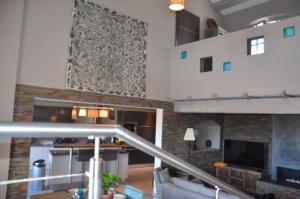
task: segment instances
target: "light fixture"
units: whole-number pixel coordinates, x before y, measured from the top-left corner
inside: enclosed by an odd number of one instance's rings
[[[72,109],[72,115],[71,113],[72,117],[72,120],[76,120],[77,118],[77,109],[75,108]]]
[[[81,117],[86,117],[87,116],[87,112],[86,109],[81,108],[80,107],[78,116]]]
[[[194,129],[192,128],[187,128],[186,131],[184,138],[184,141],[195,141],[195,136]]]
[[[170,0],[169,9],[173,11],[179,11],[184,9],[184,0]]]
[[[192,128],[187,128],[186,131],[184,138],[184,141],[188,141],[189,143],[189,149],[188,158],[188,162],[192,162],[190,161],[191,159],[191,152],[192,142],[196,140],[195,137],[194,129]]]
[[[87,113],[87,117],[90,118],[98,118],[99,116],[98,110],[93,109],[89,109]]]
[[[107,118],[109,114],[109,111],[104,109],[101,109],[99,112],[99,117],[102,118]]]

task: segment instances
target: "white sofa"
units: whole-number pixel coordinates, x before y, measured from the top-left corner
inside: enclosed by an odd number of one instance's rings
[[[178,178],[171,178],[166,181],[168,182],[164,182],[165,179],[160,179],[162,178],[159,173],[160,173],[160,169],[155,169],[154,172],[154,176],[156,188],[156,193],[157,191],[156,198],[159,199],[214,199],[216,195],[216,190],[207,187],[203,184],[195,183],[182,179]],[[240,197],[220,191],[219,194],[219,199],[240,199]]]

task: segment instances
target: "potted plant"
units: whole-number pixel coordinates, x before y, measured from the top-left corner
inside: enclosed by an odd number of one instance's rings
[[[104,173],[102,177],[102,182],[103,192],[102,199],[112,199],[113,197],[114,188],[119,181],[120,181],[120,177],[112,173]]]

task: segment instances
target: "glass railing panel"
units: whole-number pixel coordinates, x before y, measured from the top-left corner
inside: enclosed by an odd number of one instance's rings
[[[75,147],[65,147],[61,148],[55,146],[51,139],[46,139],[36,140],[29,138],[12,138],[10,143],[8,138],[0,137],[0,156],[1,167],[0,190],[0,198],[4,198],[4,194],[6,191],[6,198],[34,198],[46,196],[52,193],[58,193],[61,195],[71,196],[73,195],[72,191],[81,188],[87,188],[89,179],[85,174],[87,174],[89,170],[89,157],[85,159],[79,156],[79,149]],[[89,155],[93,157],[93,148],[92,146]],[[4,144],[4,140],[9,141]]]
[[[12,140],[12,144],[10,156],[12,157],[9,173],[9,180],[33,177],[34,171],[33,167],[30,177],[30,161],[29,157],[31,144],[32,144],[30,139],[26,139],[26,136],[30,136],[42,138],[47,137],[71,137],[80,138],[80,136],[95,136],[95,146],[98,146],[100,142],[100,137],[115,137],[140,150],[152,156],[160,159],[167,164],[198,178],[205,182],[214,186],[218,190],[220,189],[224,191],[247,199],[252,197],[223,182],[168,152],[157,147],[152,143],[148,141],[120,126],[116,125],[107,125],[103,126],[95,125],[81,125],[59,124],[5,123],[0,123],[0,136],[14,136],[19,138]],[[68,176],[73,174],[73,170],[77,172],[82,171],[78,174],[85,172],[87,167],[77,162],[76,161],[76,148],[61,147],[63,152],[62,156],[69,157],[69,161],[65,158],[57,158],[58,165],[63,171],[59,172],[58,175],[66,175],[59,177],[69,178],[69,181],[58,181],[70,185],[74,179],[75,183],[79,176]],[[101,191],[101,173],[102,169],[98,163],[97,164],[97,157],[92,165],[93,170],[88,173],[90,178],[89,183],[90,191],[89,196],[93,195],[93,199],[99,198]],[[13,183],[8,189],[6,193],[10,194],[24,194],[28,188],[27,184],[17,184]],[[48,172],[52,179],[54,177],[53,168],[50,166]],[[67,186],[68,187],[59,186],[64,192],[68,189],[73,187]],[[48,187],[53,188],[53,179],[48,182]],[[95,147],[95,149],[99,150],[99,157],[101,157],[101,149]],[[25,198],[21,195],[21,197],[7,197],[10,198]],[[69,170],[65,168],[72,168],[72,172],[68,172]],[[83,187],[88,185],[83,182]],[[43,155],[41,158],[46,157],[48,155]],[[106,158],[103,156],[104,163]],[[53,154],[57,155],[58,151]],[[69,163],[75,164],[70,166]],[[67,154],[69,149],[69,156]]]

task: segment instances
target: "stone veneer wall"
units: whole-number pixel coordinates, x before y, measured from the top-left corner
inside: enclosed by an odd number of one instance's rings
[[[164,110],[163,133],[162,144],[163,148],[180,157],[187,160],[188,152],[188,144],[183,141],[186,128],[194,126],[204,120],[212,120],[221,125],[223,139],[232,139],[268,142],[270,150],[269,155],[269,168],[271,165],[271,150],[272,128],[272,115],[244,115],[240,114],[236,115],[226,114],[206,114],[184,113],[174,113],[173,108],[173,103],[165,101],[150,100],[138,98],[115,96],[68,90],[45,88],[25,85],[17,85],[16,90],[14,117],[14,121],[32,122],[33,112],[34,98],[42,98],[70,100],[86,102],[103,103],[132,106],[140,107],[161,108]],[[12,139],[10,167],[9,174],[9,179],[14,179],[27,178],[29,169],[30,139]],[[198,150],[191,153],[191,163],[212,174],[216,173],[211,163],[222,160],[222,154],[223,150]],[[7,199],[22,199],[27,197],[27,183],[7,186]]]
[[[16,90],[14,114],[14,121],[32,122],[34,103],[34,98],[46,98],[53,99],[70,100],[88,102],[113,104],[139,107],[160,108],[164,109],[163,133],[162,144],[163,148],[180,157],[186,159],[187,155],[187,146],[183,139],[186,129],[186,128],[198,123],[202,120],[211,119],[222,125],[223,119],[223,115],[203,114],[176,114],[173,110],[173,102],[150,100],[137,98],[98,94],[71,90],[67,90],[46,88],[24,85],[17,85]],[[24,139],[17,138],[12,139],[10,167],[9,172],[9,179],[19,179],[28,177],[30,148],[30,139]],[[221,151],[215,151],[208,152],[202,151],[194,151],[192,154],[192,163],[200,168],[212,173],[213,173],[212,163],[221,159]],[[17,184],[8,186],[7,193],[7,199],[19,199],[27,197],[27,183]]]
[[[183,147],[177,147],[177,154],[182,158],[188,160],[189,144],[182,140],[185,134],[186,128],[192,128],[196,125],[203,121],[208,120],[213,120],[221,126],[221,132],[222,130],[224,115],[222,114],[205,114],[185,113],[176,113],[176,127],[178,135],[174,135],[178,137],[176,145],[179,146],[185,146]],[[215,170],[212,164],[222,160],[222,150],[192,150],[191,155],[191,163],[196,166],[213,175],[215,174]],[[221,134],[222,136],[222,131]]]
[[[260,180],[258,180],[256,181],[257,193],[262,195],[268,193],[273,193],[277,199],[299,199],[300,197],[300,189],[298,189],[291,187],[284,186],[273,183],[268,182]]]
[[[104,103],[133,106],[140,107],[161,108],[164,110],[163,135],[163,148],[171,152],[176,151],[176,146],[173,140],[174,139],[173,132],[175,131],[174,124],[175,115],[173,111],[173,103],[165,101],[160,101],[129,97],[123,97],[90,93],[71,90],[54,89],[23,85],[17,85],[15,97],[14,121],[30,122],[32,121],[34,104],[34,98],[46,98],[53,99],[70,100],[86,102]],[[30,148],[30,139],[13,138],[11,146],[11,156],[9,174],[9,179],[19,179],[28,177]],[[16,184],[8,186],[7,191],[7,199],[18,199],[27,198],[27,182],[22,184]]]
[[[272,137],[273,119],[273,115],[249,114],[224,114],[224,122],[223,139],[241,140],[248,141],[261,142],[265,142],[269,144],[268,159],[268,174],[271,170],[272,158]]]

